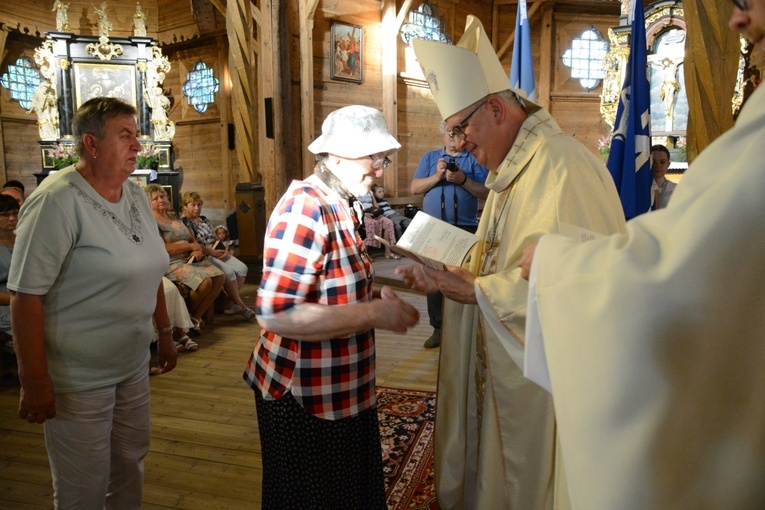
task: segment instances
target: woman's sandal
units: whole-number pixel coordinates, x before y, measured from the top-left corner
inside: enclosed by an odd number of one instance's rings
[[[245,308],[243,314],[244,318],[251,322],[256,322],[256,313],[252,310],[248,308]]]
[[[203,320],[192,316],[190,317],[192,324],[192,328],[191,328],[197,335],[201,335],[201,328],[204,324]]]
[[[198,344],[189,338],[188,335],[185,335],[175,342],[177,352],[187,351],[188,352],[196,352],[199,348]]]

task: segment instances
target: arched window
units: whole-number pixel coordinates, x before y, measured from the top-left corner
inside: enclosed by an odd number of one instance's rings
[[[579,79],[582,86],[589,90],[595,88],[605,75],[603,61],[608,51],[608,44],[597,29],[591,28],[584,31],[581,36],[572,41],[572,47],[567,50],[562,57],[564,65],[571,68],[571,77]]]
[[[34,66],[30,58],[26,57],[18,58],[15,65],[9,63],[7,72],[0,77],[0,83],[5,88],[10,90],[10,94],[12,99],[19,102],[22,107],[27,110],[31,110],[33,96],[41,80],[39,72]]]
[[[204,62],[199,61],[194,64],[193,70],[188,73],[187,79],[182,88],[183,93],[187,96],[188,103],[197,111],[201,114],[205,112],[209,104],[214,103],[214,95],[219,89],[219,80],[214,77],[213,70],[207,67]]]

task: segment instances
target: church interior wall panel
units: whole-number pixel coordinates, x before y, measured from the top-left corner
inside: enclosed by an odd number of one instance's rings
[[[228,146],[228,138],[223,136],[227,131],[227,127],[221,125],[220,91],[215,94],[215,103],[209,104],[205,113],[201,114],[191,107],[182,91],[187,75],[197,61],[203,61],[214,73],[223,86],[223,68],[225,63],[220,62],[219,40],[215,38],[207,38],[194,45],[176,49],[170,46],[163,49],[171,62],[171,69],[165,79],[163,87],[167,95],[171,100],[171,107],[168,117],[176,124],[176,133],[173,140],[175,163],[175,169],[182,172],[182,182],[181,191],[196,191],[202,194],[205,204],[204,215],[220,220],[231,206],[225,203],[228,194],[224,187],[228,182],[227,173],[233,169],[224,168],[220,148]]]
[[[551,94],[560,93],[570,93],[575,95],[583,92],[597,96],[602,88],[602,81],[595,88],[588,91],[582,87],[578,79],[571,76],[571,69],[564,64],[562,56],[572,45],[573,40],[581,36],[584,31],[590,28],[594,28],[599,31],[602,37],[607,40],[608,28],[618,24],[618,19],[607,17],[595,17],[591,16],[584,20],[580,16],[567,13],[555,13],[554,18],[554,27],[552,31],[554,35],[553,48],[554,59]]]
[[[4,145],[3,149],[6,175],[1,177],[3,181],[13,179],[21,181],[25,186],[26,195],[36,188],[36,179],[32,173],[39,171],[41,158],[39,145],[33,142],[38,139],[38,129],[35,115],[30,117],[12,118],[4,117],[0,119],[2,123],[2,137]],[[27,140],[32,143],[22,143]]]
[[[398,189],[394,196],[411,196],[410,185],[420,160],[425,153],[443,145],[443,139],[439,129],[441,117],[429,91],[427,87],[406,84],[399,82],[398,93],[398,126],[399,140],[403,147],[395,156],[395,170],[398,174]],[[386,190],[387,194],[394,195],[393,190]]]
[[[588,95],[584,96],[562,95],[552,95],[550,106],[550,111],[552,115],[558,122],[565,134],[576,139],[595,154],[599,155],[596,144],[599,137],[604,134],[610,132],[610,126],[600,117],[600,100],[598,96]]]

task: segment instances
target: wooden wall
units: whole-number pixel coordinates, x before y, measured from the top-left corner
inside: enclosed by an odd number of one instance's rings
[[[175,162],[183,177],[183,190],[198,190],[205,198],[206,214],[218,219],[234,207],[234,190],[240,176],[235,151],[228,150],[228,124],[230,120],[230,105],[227,74],[227,42],[220,27],[221,16],[204,1],[208,22],[193,14],[194,1],[142,0],[143,10],[148,13],[147,29],[150,36],[158,38],[173,66],[163,86],[172,103],[169,117],[176,123]],[[320,135],[322,122],[331,111],[350,104],[362,104],[382,109],[381,32],[381,11],[373,1],[365,0],[350,4],[362,6],[352,13],[340,14],[327,10],[332,2],[320,2],[315,14],[313,36],[314,102],[314,136]],[[549,0],[531,16],[532,42],[538,88],[549,90],[549,108],[565,133],[578,139],[593,152],[595,140],[610,129],[601,120],[599,109],[600,86],[588,91],[580,87],[560,58],[572,39],[592,25],[606,35],[608,27],[618,25],[619,5],[617,1],[584,2],[579,0]],[[398,137],[403,146],[388,171],[396,173],[395,185],[387,194],[405,199],[410,195],[409,186],[421,155],[443,144],[438,128],[441,119],[414,61],[409,49],[397,38],[399,70],[396,89]],[[7,89],[0,89],[0,136],[4,151],[0,169],[7,178],[18,178],[32,189],[35,181],[32,174],[39,170],[36,119],[10,100]],[[0,2],[0,22],[3,30],[10,31],[5,43],[0,72],[20,55],[32,56],[45,31],[55,29],[55,13],[51,11],[52,1],[30,0],[21,5],[15,2]],[[500,47],[515,27],[516,4],[506,0],[439,0],[438,7],[455,42],[461,37],[467,14],[474,14],[481,20],[490,36],[493,25],[498,27],[494,38]],[[364,26],[364,80],[361,84],[332,80],[330,76],[330,26],[333,19]],[[189,107],[181,90],[186,74],[199,59],[205,61],[221,82],[221,89],[206,113],[201,115]],[[132,32],[133,0],[109,0],[108,5],[109,18],[114,26],[112,34],[126,36]],[[71,0],[69,12],[73,32],[94,33],[96,19],[92,2]],[[299,165],[292,169],[279,169],[287,180],[300,174]],[[297,73],[291,69],[283,78],[291,81],[285,86],[295,88]],[[511,48],[500,59],[509,73],[512,53]],[[311,140],[303,140],[300,158],[314,158],[305,148]],[[298,126],[285,126],[285,134],[299,133]],[[200,36],[200,28],[206,26],[218,31]]]
[[[225,34],[198,39],[191,44],[164,47],[163,52],[170,59],[171,69],[164,82],[164,89],[172,104],[169,117],[176,125],[176,133],[174,139],[175,170],[181,171],[182,191],[198,191],[205,201],[204,215],[220,220],[233,208],[233,194],[236,182],[233,176],[238,173],[238,164],[228,144],[228,122],[222,122],[221,110],[229,107],[220,101],[228,84],[224,77],[228,63],[228,43]],[[215,103],[209,105],[205,113],[201,114],[189,105],[182,91],[187,75],[197,61],[203,61],[213,72],[220,82],[220,88]]]
[[[362,104],[383,110],[382,95],[380,11],[371,10],[351,15],[334,16],[319,8],[316,14],[314,29],[314,93],[315,104],[314,115],[316,137],[321,133],[321,124],[330,112],[340,107],[352,104]],[[414,73],[415,79],[407,77],[407,55],[412,62],[411,50],[397,37],[399,61],[399,74],[397,90],[397,106],[398,138],[403,147],[393,159],[394,163],[385,172],[397,172],[396,189],[387,189],[386,193],[392,196],[405,197],[410,195],[409,186],[420,159],[425,152],[444,145],[439,129],[441,118],[416,63],[409,69]],[[330,76],[330,28],[332,19],[364,26],[364,79],[362,84],[358,84],[332,80]],[[466,15],[472,13],[485,20],[487,28],[491,29],[491,3],[477,0],[467,1],[441,0],[438,4],[439,14],[445,18],[447,29],[456,42],[464,30]]]
[[[620,6],[618,2],[588,4],[559,2],[550,2],[542,5],[531,17],[532,51],[537,89],[539,91],[549,90],[549,104],[548,109],[566,134],[578,140],[597,155],[595,144],[600,135],[611,132],[610,126],[602,120],[600,113],[600,95],[602,91],[602,81],[592,90],[583,89],[578,79],[571,78],[571,70],[563,64],[562,56],[571,45],[573,40],[581,35],[584,30],[595,27],[607,41],[609,28],[619,25]],[[498,8],[498,25],[500,29],[497,37],[500,47],[515,28],[517,3],[508,3]],[[502,63],[509,74],[512,58],[512,45],[501,58]],[[550,73],[545,73],[543,69],[550,69]]]

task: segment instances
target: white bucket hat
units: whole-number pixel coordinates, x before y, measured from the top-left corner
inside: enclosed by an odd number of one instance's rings
[[[324,121],[322,125],[322,134],[308,146],[308,150],[315,154],[328,153],[346,158],[353,159],[380,153],[396,151],[401,148],[400,143],[388,132],[386,120],[382,113],[377,109],[360,105],[351,105],[331,112]]]
[[[439,111],[444,120],[491,94],[507,90],[511,90],[522,98],[526,94],[521,90],[511,89],[508,75],[502,66],[480,21],[474,15],[468,15],[464,34],[456,45],[447,44],[417,39],[413,39],[413,47],[416,57],[422,68]],[[524,99],[527,112],[540,108],[536,104]]]

